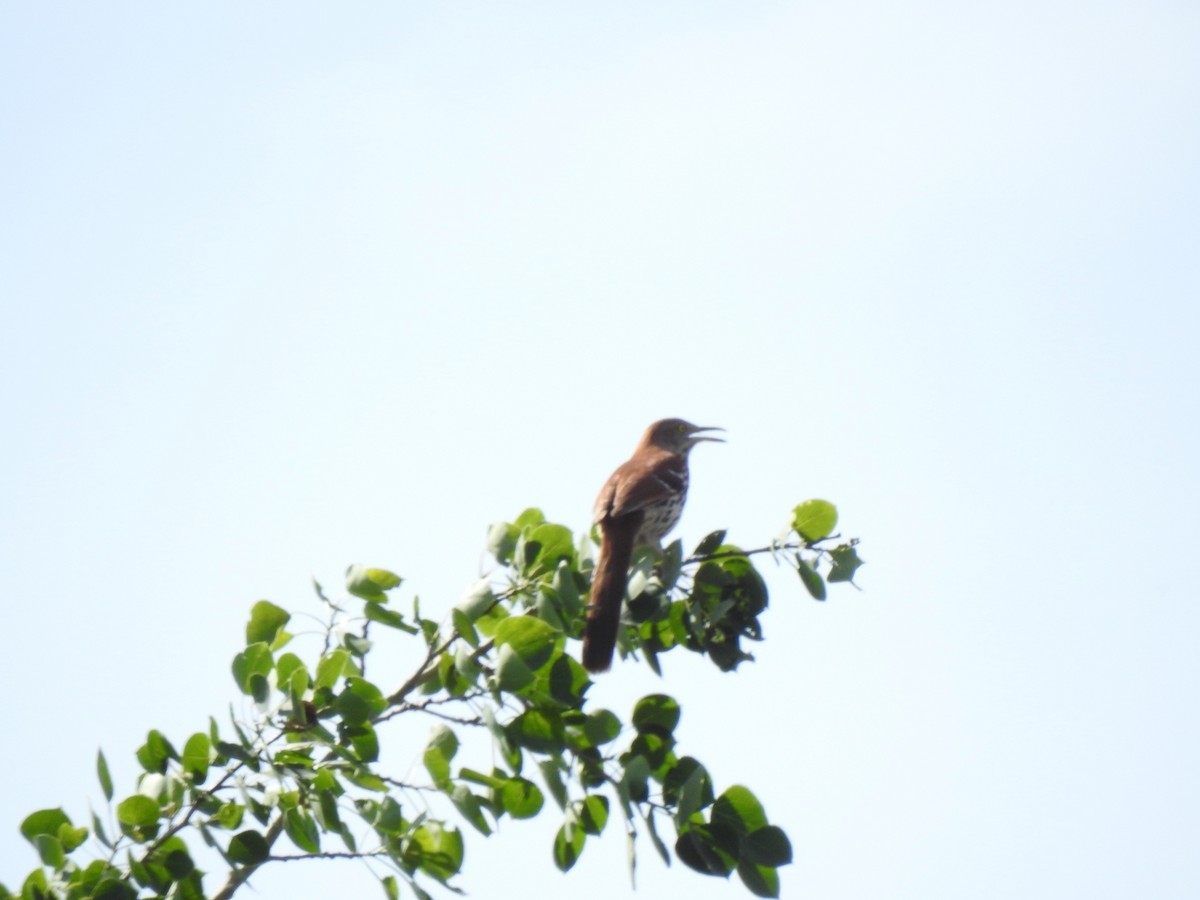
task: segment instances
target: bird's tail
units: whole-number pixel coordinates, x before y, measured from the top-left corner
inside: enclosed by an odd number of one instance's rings
[[[600,548],[592,584],[582,651],[582,665],[590,672],[601,672],[610,669],[616,643],[627,580],[627,575],[633,552],[638,523],[635,518],[629,522],[606,522],[601,525],[603,540]]]

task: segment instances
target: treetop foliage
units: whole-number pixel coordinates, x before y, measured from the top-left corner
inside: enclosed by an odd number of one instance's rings
[[[263,865],[291,860],[356,859],[371,867],[388,899],[407,893],[425,899],[438,884],[453,891],[465,854],[464,828],[488,837],[502,820],[554,815],[562,819],[548,856],[565,872],[615,816],[628,837],[631,877],[643,836],[667,864],[673,856],[701,874],[738,878],[756,896],[779,896],[779,868],[792,860],[791,844],[749,788],[734,784],[717,792],[716,781],[698,758],[676,752],[680,705],[666,693],[647,693],[624,715],[588,706],[590,680],[569,643],[581,637],[593,562],[593,542],[529,508],[512,521],[493,525],[486,540],[497,569],[472,587],[442,623],[425,617],[415,596],[403,613],[394,602],[403,580],[388,570],[355,565],[346,572],[345,598],[335,601],[313,583],[326,614],[314,653],[297,652],[292,613],[264,599],[253,605],[231,673],[251,712],[220,727],[215,719],[177,744],[153,729],[135,755],[141,769],[134,792],[118,798],[104,753],[97,753],[97,775],[107,808],[79,827],[59,808],[34,811],[19,826],[41,860],[15,894],[0,884],[0,900],[179,898],[230,898]],[[713,531],[686,556],[678,539],[660,553],[644,547],[635,552],[619,648],[624,657],[640,657],[661,676],[660,656],[676,650],[703,654],[725,673],[752,659],[746,643],[760,641],[769,594],[753,560],[766,554],[795,568],[811,597],[824,601],[828,583],[852,581],[858,567],[857,540],[834,535],[838,512],[828,501],[811,500],[796,506],[785,534],[761,549],[742,550]],[[382,750],[402,717],[432,720],[419,774],[395,772]],[[398,685],[380,685],[368,678],[368,663],[384,654],[413,660],[412,672]],[[486,770],[455,763],[462,747],[477,736],[491,743],[493,764]],[[202,853],[221,873],[201,871]]]

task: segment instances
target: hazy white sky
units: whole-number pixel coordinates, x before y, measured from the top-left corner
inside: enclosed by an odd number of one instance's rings
[[[586,526],[594,493],[651,420],[672,414],[729,429],[729,444],[699,448],[681,533],[690,544],[718,526],[748,546],[773,537],[794,503],[818,495],[839,504],[844,529],[865,538],[860,585],[818,606],[780,571],[756,664],[722,677],[701,661],[668,659],[665,681],[630,663],[597,684],[592,700],[624,715],[639,695],[665,689],[684,703],[681,751],[701,756],[721,786],[747,782],[793,839],[798,861],[783,872],[785,896],[823,898],[1187,897],[1200,892],[1200,804],[1196,561],[1200,184],[1200,8],[1177,2],[1040,3],[270,4],[9,4],[0,9],[0,413],[0,587],[7,623],[0,880],[14,888],[36,858],[15,829],[28,811],[63,804],[79,823],[101,796],[91,766],[102,745],[125,791],[136,772],[132,754],[152,726],[181,743],[236,698],[228,667],[255,599],[311,610],[310,575],[334,586],[352,561],[394,568],[430,610],[447,610],[479,572],[486,525],[535,504],[574,529]],[[475,897],[526,896],[530,873],[581,900],[629,895],[619,827],[564,877],[552,868],[552,816],[469,841],[463,886]],[[382,896],[359,865],[327,863],[260,874],[257,896]],[[663,867],[644,845],[639,894],[744,897],[742,887]]]

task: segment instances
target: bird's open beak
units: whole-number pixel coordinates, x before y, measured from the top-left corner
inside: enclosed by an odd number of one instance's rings
[[[724,438],[720,437],[699,434],[700,432],[715,431],[722,431],[726,430],[720,427],[712,426],[714,427],[694,427],[690,432],[689,437],[692,443],[703,441],[724,442]]]

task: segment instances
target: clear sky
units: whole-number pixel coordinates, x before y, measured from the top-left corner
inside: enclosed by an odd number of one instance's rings
[[[747,546],[774,537],[793,503],[815,495],[839,504],[844,531],[863,537],[861,587],[813,603],[786,570],[771,573],[772,602],[757,663],[726,677],[701,660],[667,660],[665,681],[633,663],[600,680],[591,699],[623,713],[638,695],[664,689],[682,700],[681,750],[701,756],[719,784],[748,783],[796,846],[784,896],[822,898],[1176,898],[1200,893],[1200,666],[1195,537],[1200,488],[1200,6],[1179,2],[688,2],[653,3],[7,4],[0,8],[0,587],[5,613],[0,879],[13,888],[36,859],[15,828],[32,809],[63,804],[78,822],[100,798],[92,763],[102,745],[124,790],[132,789],[133,752],[153,726],[180,742],[237,698],[228,667],[255,599],[312,611],[310,576],[334,586],[353,561],[394,568],[430,610],[447,610],[480,572],[486,526],[534,504],[575,529],[586,527],[595,492],[651,420],[670,415],[728,428],[728,445],[699,448],[681,534],[690,545],[717,526]],[[580,900],[628,896],[624,840],[616,827],[565,877],[552,868],[552,815],[485,840],[469,832],[463,887],[476,897],[525,897],[528,877]],[[358,864],[319,863],[257,876],[259,898],[383,896]],[[644,844],[638,896],[741,897],[742,887],[662,865]]]

